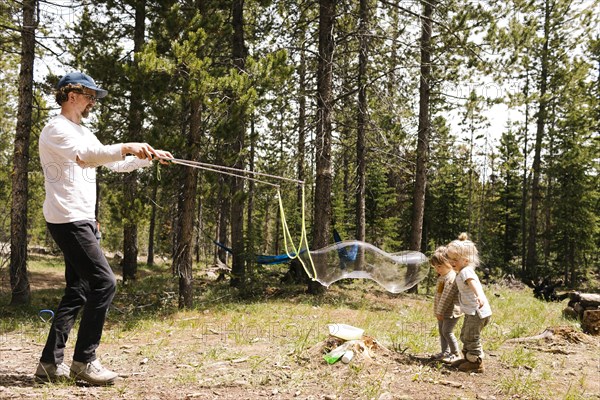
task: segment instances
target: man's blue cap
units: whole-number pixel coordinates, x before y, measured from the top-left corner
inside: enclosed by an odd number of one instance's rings
[[[57,85],[57,90],[69,84],[78,85],[78,84],[93,90],[97,93],[96,97],[101,98],[105,97],[109,92],[97,86],[93,79],[89,76],[81,72],[70,72],[64,76],[60,79]]]

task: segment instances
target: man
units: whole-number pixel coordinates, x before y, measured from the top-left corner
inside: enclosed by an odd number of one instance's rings
[[[147,143],[126,143],[103,145],[90,130],[81,124],[82,119],[87,117],[97,100],[106,96],[107,91],[97,86],[92,78],[80,72],[73,72],[64,76],[57,84],[56,100],[62,111],[43,128],[39,140],[39,154],[45,178],[46,195],[43,210],[49,231],[64,255],[66,288],[57,310],[35,374],[36,380],[41,382],[56,381],[71,378],[80,379],[94,385],[112,385],[118,374],[103,367],[96,357],[96,349],[99,345],[107,311],[115,294],[116,279],[99,245],[99,234],[95,218],[96,186],[96,167],[102,165],[119,172],[127,172],[150,165],[154,156],[164,163],[164,159],[173,158],[169,152],[155,149]],[[64,349],[71,329],[80,310],[82,315],[74,351],[73,362],[70,368],[64,363]]]

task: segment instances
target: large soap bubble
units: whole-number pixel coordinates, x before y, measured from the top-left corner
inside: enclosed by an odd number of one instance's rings
[[[414,251],[407,251],[391,254],[384,251],[371,244],[360,241],[342,241],[324,248],[308,252],[301,251],[299,257],[310,277],[327,287],[339,280],[349,278],[371,279],[390,292],[399,293],[407,290],[414,286],[427,276],[429,269],[429,260],[424,254]]]

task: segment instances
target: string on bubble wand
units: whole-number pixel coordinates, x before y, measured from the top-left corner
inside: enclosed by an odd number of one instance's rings
[[[194,161],[178,159],[164,159],[170,161],[173,163],[208,171],[220,173],[225,175],[237,177],[268,185],[274,187],[279,188],[280,186],[267,181],[249,177],[242,175],[241,173],[253,174],[259,176],[264,176],[272,178],[277,178],[286,180],[290,180],[289,178],[277,177],[276,176],[257,172],[244,170],[230,167],[221,166]],[[293,180],[294,181],[304,184],[305,182]],[[233,171],[239,172],[237,174]]]
[[[304,181],[255,171],[251,171],[230,167],[188,160],[173,158],[161,158],[162,160],[181,165],[240,178],[268,185],[276,188],[279,207],[281,215],[281,219],[284,241],[284,248],[287,256],[292,260],[297,258],[307,274],[313,281],[317,280],[317,275],[315,266],[311,256],[308,244],[306,232],[305,203],[305,190]],[[297,247],[294,245],[292,236],[288,226],[279,185],[263,180],[246,176],[246,174],[281,180],[295,183],[301,185],[302,192],[301,207],[301,234],[300,241]],[[305,248],[312,271],[311,273],[308,267],[300,256],[303,242],[305,244]],[[289,252],[288,240],[293,251]]]

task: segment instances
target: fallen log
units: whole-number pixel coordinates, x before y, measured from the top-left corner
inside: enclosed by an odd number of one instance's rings
[[[600,294],[581,293],[583,294],[579,294],[579,302],[585,309],[594,308],[600,308]]]

